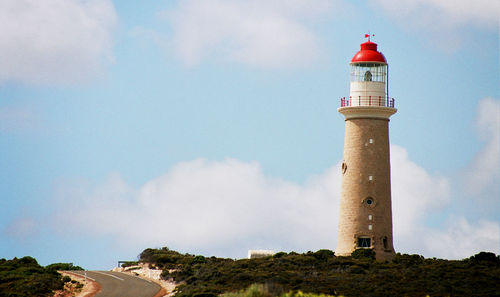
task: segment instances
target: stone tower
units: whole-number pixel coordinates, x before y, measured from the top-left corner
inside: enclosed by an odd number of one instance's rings
[[[361,50],[355,54],[350,63],[350,97],[341,99],[341,107],[337,109],[345,118],[345,130],[344,157],[342,165],[342,180],[338,237],[336,256],[349,256],[356,248],[372,248],[376,253],[376,258],[380,260],[390,259],[394,254],[392,226],[389,136],[389,117],[398,111],[394,107],[394,99],[388,98],[388,64],[383,54],[377,51],[377,44],[370,41],[369,35],[365,35],[369,40],[361,45]]]

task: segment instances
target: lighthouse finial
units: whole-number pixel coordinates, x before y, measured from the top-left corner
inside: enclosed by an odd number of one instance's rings
[[[365,34],[365,38],[368,38],[369,43],[370,41],[370,37],[374,37],[375,35],[374,34],[370,34],[370,32],[367,34]]]

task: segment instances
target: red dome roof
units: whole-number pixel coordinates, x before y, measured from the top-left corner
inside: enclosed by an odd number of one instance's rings
[[[361,50],[357,52],[354,56],[351,61],[351,63],[366,62],[378,62],[387,63],[387,61],[383,54],[377,51],[377,44],[370,41],[361,44]]]

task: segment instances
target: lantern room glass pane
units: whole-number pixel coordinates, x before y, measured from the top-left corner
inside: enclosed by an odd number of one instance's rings
[[[356,81],[369,81],[382,82],[386,82],[387,72],[387,65],[383,64],[371,63],[357,63],[351,65],[351,82]]]

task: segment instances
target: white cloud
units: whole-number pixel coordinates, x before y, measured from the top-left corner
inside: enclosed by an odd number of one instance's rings
[[[479,137],[484,143],[482,149],[478,152],[464,171],[452,178],[431,176],[422,168],[408,161],[403,161],[408,157],[406,152],[403,148],[391,146],[393,170],[392,178],[393,184],[394,226],[396,244],[396,248],[431,257],[441,257],[457,259],[468,257],[480,251],[491,251],[500,254],[500,221],[478,216],[486,214],[485,210],[498,209],[500,166],[500,101],[492,98],[485,98],[479,101],[476,119],[476,126]],[[444,219],[446,223],[441,227],[439,221]],[[428,219],[434,219],[433,223],[428,223]],[[442,219],[436,220],[438,213]]]
[[[500,223],[486,220],[481,220],[472,226],[464,217],[459,217],[451,216],[447,222],[446,229],[442,230],[428,230],[424,236],[426,253],[430,254],[436,257],[443,257],[455,259],[463,259],[475,254],[479,251],[487,251],[500,254]]]
[[[498,30],[499,21],[500,1],[496,0],[476,0],[478,1],[456,0],[371,0],[369,3],[374,10],[383,12],[389,18],[395,20],[398,25],[405,30],[415,31],[426,36],[427,42],[426,46],[431,45],[445,52],[451,53],[461,46],[464,41],[472,37],[464,33],[472,28],[492,30]]]
[[[201,159],[178,164],[165,175],[146,183],[139,191],[130,190],[119,177],[114,175],[103,185],[89,191],[87,186],[80,187],[73,185],[62,188],[58,205],[66,211],[57,214],[56,223],[60,231],[77,227],[99,235],[113,235],[123,244],[131,244],[138,248],[150,246],[166,245],[185,250],[207,249],[228,251],[232,255],[242,255],[250,248],[303,249],[319,245],[334,248],[336,229],[336,207],[339,192],[337,170],[329,170],[323,175],[311,178],[304,187],[278,179],[265,177],[257,163],[245,163],[231,159],[219,162],[211,162]]]
[[[148,182],[137,190],[132,189],[116,173],[98,187],[72,183],[60,186],[59,199],[56,203],[55,222],[59,231],[66,234],[71,230],[80,230],[98,237],[104,236],[116,239],[119,245],[128,247],[136,251],[148,247],[166,246],[185,251],[236,257],[243,257],[248,249],[257,248],[304,251],[325,248],[335,250],[336,244],[340,187],[340,177],[338,164],[319,175],[311,177],[302,185],[264,175],[258,163],[247,163],[232,159],[216,162],[200,159],[177,164],[166,174]],[[446,240],[454,238],[455,229],[440,230],[422,224],[430,213],[443,209],[449,202],[450,189],[447,178],[433,176],[408,159],[406,149],[392,145],[393,205],[395,244],[398,251],[423,253],[428,256],[453,257],[472,254],[497,244],[499,238],[491,235],[498,222],[481,222],[478,227],[468,227],[468,223],[462,220],[460,232],[474,236],[461,237],[463,244],[456,246],[453,251],[446,245],[432,244],[437,236]],[[487,232],[475,232],[486,226]]]
[[[475,156],[463,174],[463,184],[468,194],[481,199],[493,198],[497,201],[500,194],[499,184],[500,182],[500,100],[491,98],[484,98],[479,103],[476,119],[476,124],[479,137],[484,143],[483,147]]]
[[[88,79],[100,72],[104,62],[112,60],[112,48],[111,31],[118,20],[111,0],[47,0],[43,1],[31,0],[2,0],[0,4],[0,59],[2,63],[0,70],[0,82],[11,81],[33,84],[66,84]]]
[[[398,246],[404,248],[410,247],[414,242],[409,243],[409,238],[413,237],[412,233],[421,228],[423,216],[430,212],[435,212],[441,209],[449,203],[450,199],[450,186],[449,181],[446,177],[432,176],[421,167],[409,160],[407,150],[399,146],[391,145],[391,166],[392,195],[394,219],[394,236],[398,242]]]
[[[500,6],[500,2],[496,0],[475,0],[477,1],[455,0],[371,0],[373,6],[385,10],[390,16],[400,19],[408,24],[412,24],[437,27],[442,26],[459,26],[469,24],[480,26],[494,27],[498,26],[498,19]]]
[[[309,25],[317,19],[331,12],[334,2],[326,0],[251,1],[245,0],[186,0],[178,2],[178,6],[162,13],[171,24],[173,35],[170,44],[187,65],[195,65],[206,59],[218,59],[224,61],[233,61],[249,65],[266,68],[275,68],[308,65],[322,58],[322,48],[317,36]]]

